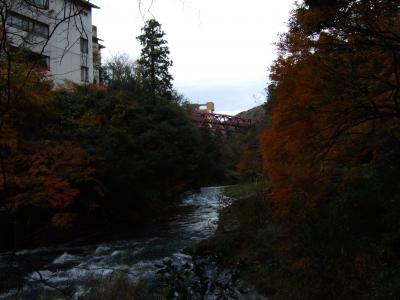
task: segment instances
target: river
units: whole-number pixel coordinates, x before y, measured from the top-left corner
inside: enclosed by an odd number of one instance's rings
[[[127,240],[110,242],[93,245],[73,247],[62,246],[41,248],[30,250],[23,250],[16,253],[19,261],[31,262],[32,266],[31,270],[22,275],[23,280],[19,288],[5,289],[0,290],[0,299],[36,299],[45,292],[49,292],[68,288],[73,299],[78,299],[88,291],[90,287],[89,282],[100,280],[121,271],[134,281],[140,279],[153,284],[161,279],[157,272],[164,261],[170,261],[173,265],[180,266],[193,264],[193,258],[183,253],[183,249],[211,236],[216,229],[219,209],[227,203],[222,194],[223,187],[202,188],[199,192],[185,196],[179,208],[179,214],[172,217],[167,221],[144,228],[138,237]],[[247,291],[244,293],[235,291],[237,299],[263,299],[247,284],[240,281],[235,288]],[[11,253],[0,254],[0,272],[10,271]],[[229,272],[214,263],[210,262],[208,276],[218,277]],[[209,291],[204,299],[217,299],[215,292]]]

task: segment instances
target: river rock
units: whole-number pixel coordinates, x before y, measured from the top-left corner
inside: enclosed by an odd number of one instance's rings
[[[240,223],[237,218],[233,218],[231,219],[226,221],[223,225],[223,231],[227,233],[236,231],[240,227]]]

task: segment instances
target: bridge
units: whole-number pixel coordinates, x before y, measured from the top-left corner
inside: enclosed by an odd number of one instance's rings
[[[200,111],[193,111],[190,116],[193,123],[196,127],[201,128],[209,128],[209,129],[225,131],[232,130],[239,130],[255,126],[257,121],[252,119],[233,116],[221,114],[216,114],[212,112]]]
[[[258,120],[240,117],[214,113],[215,106],[213,102],[208,102],[204,104],[189,104],[190,117],[192,122],[196,127],[201,128],[208,128],[214,130],[228,131],[229,130],[239,130],[255,126]]]

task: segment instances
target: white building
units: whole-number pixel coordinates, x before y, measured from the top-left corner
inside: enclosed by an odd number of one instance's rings
[[[92,9],[100,8],[86,0],[1,0],[9,2],[6,19],[7,36],[10,44],[19,48],[24,47],[31,56],[47,66],[50,75],[56,84],[62,83],[67,80],[78,84],[85,83],[99,82],[100,76],[99,71],[94,68],[100,65],[95,60],[100,58],[100,50],[103,46],[98,43],[97,30],[92,24]]]
[[[101,50],[105,48],[106,47],[99,42],[102,42],[103,40],[97,37],[97,28],[96,26],[92,26],[92,44],[93,52],[92,50],[93,56],[93,61],[94,77],[93,81],[94,83],[98,83],[102,81],[101,66]]]

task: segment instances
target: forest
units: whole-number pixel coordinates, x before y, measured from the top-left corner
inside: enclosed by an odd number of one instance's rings
[[[143,48],[140,59],[135,63],[122,56],[116,57],[103,66],[105,84],[76,85],[71,83],[56,89],[41,68],[27,70],[23,50],[16,50],[11,72],[5,72],[10,65],[6,57],[1,57],[1,70],[0,85],[3,91],[0,97],[0,223],[2,228],[0,250],[39,246],[94,235],[98,232],[132,231],[144,220],[158,220],[184,192],[206,185],[243,184],[227,190],[224,195],[236,199],[231,206],[221,209],[216,234],[195,246],[192,255],[216,257],[225,266],[239,266],[241,277],[255,285],[260,292],[272,299],[399,299],[400,291],[400,7],[398,0],[305,0],[297,3],[288,22],[288,31],[281,35],[277,44],[278,57],[271,67],[263,120],[256,128],[242,133],[223,133],[194,127],[188,116],[188,104],[184,96],[173,89],[168,48],[159,24],[155,19],[147,22],[139,39]],[[154,57],[154,42],[160,51]]]
[[[279,56],[272,66],[266,108],[270,123],[260,136],[263,173],[267,184],[259,194],[237,204],[236,213],[241,219],[244,228],[236,236],[220,234],[214,241],[214,251],[220,252],[228,263],[240,259],[247,259],[247,265],[242,269],[248,278],[273,299],[398,299],[400,292],[400,217],[399,190],[400,74],[400,7],[398,1],[307,0],[298,4],[290,19],[288,32],[282,35],[277,45]],[[232,212],[227,209],[225,219],[232,217]],[[260,214],[260,205],[265,207],[264,214]]]
[[[168,47],[162,48],[166,43],[158,21],[150,20],[144,28],[143,35],[138,38],[144,45],[138,65],[123,55],[116,56],[104,65],[105,84],[80,85],[69,83],[55,88],[42,67],[29,68],[26,59],[26,48],[13,52],[11,78],[2,77],[3,91],[9,89],[10,97],[2,97],[1,114],[2,118],[0,146],[1,171],[0,192],[0,221],[3,229],[0,240],[1,250],[37,246],[48,243],[64,242],[72,238],[84,238],[102,232],[130,231],[137,224],[164,214],[169,205],[179,198],[182,193],[205,184],[234,180],[225,170],[233,167],[237,155],[233,146],[224,144],[225,138],[221,133],[212,133],[206,129],[195,128],[190,121],[186,101],[172,87],[172,77],[169,73]],[[165,49],[156,56],[157,69],[151,71],[148,42],[158,43],[156,49]],[[3,71],[7,66],[6,58],[3,62]],[[157,37],[151,30],[161,32]]]
[[[263,167],[271,187],[270,199],[273,211],[272,219],[284,226],[288,236],[282,243],[282,252],[278,255],[291,258],[286,263],[288,272],[283,277],[285,283],[298,288],[296,296],[283,296],[292,299],[394,299],[399,295],[400,281],[399,248],[400,244],[399,219],[400,208],[399,201],[399,90],[400,18],[398,1],[307,1],[293,12],[289,31],[279,43],[280,56],[272,68],[269,105],[272,126],[263,133],[262,140]]]

